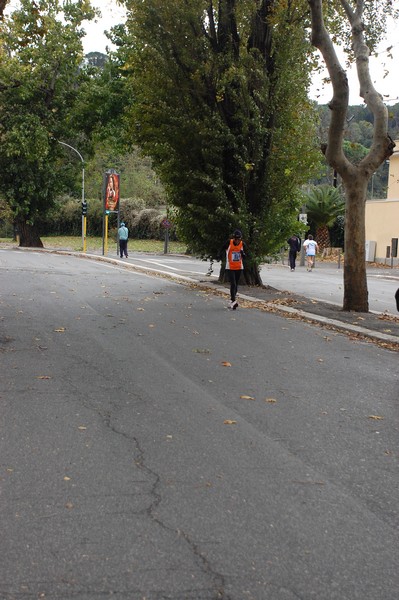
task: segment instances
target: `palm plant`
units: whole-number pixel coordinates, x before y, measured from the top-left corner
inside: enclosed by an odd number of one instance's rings
[[[343,215],[345,211],[345,202],[339,189],[328,185],[321,185],[310,190],[307,194],[305,199],[308,221],[312,222],[316,229],[316,239],[321,250],[330,246],[330,238],[329,229],[334,223],[338,216]]]

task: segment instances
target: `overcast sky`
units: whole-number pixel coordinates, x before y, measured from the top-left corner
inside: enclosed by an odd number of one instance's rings
[[[99,8],[103,16],[95,22],[88,22],[84,24],[84,28],[86,31],[86,36],[83,41],[84,49],[86,53],[95,51],[104,52],[107,46],[109,46],[109,41],[104,34],[104,30],[109,30],[112,26],[124,22],[125,11],[123,7],[119,6],[115,0],[92,0],[91,3],[94,7]]]
[[[399,55],[399,22],[392,22],[387,35],[387,40],[381,43],[378,57],[370,57],[370,73],[377,91],[383,95],[386,104],[393,104],[399,101],[399,79],[398,75]],[[85,52],[97,51],[104,52],[106,47],[109,42],[103,32],[116,24],[124,21],[125,10],[117,4],[116,0],[92,0],[92,4],[102,11],[102,18],[96,23],[90,23],[86,24],[87,35],[84,41]],[[330,85],[322,83],[322,77],[316,76],[310,91],[311,97],[321,104],[328,102],[332,96],[332,89]],[[350,105],[363,104],[363,100],[359,95],[359,86],[355,67],[348,71],[350,90]],[[389,58],[386,50],[387,46],[392,46],[393,59]],[[344,59],[341,65],[345,65]]]
[[[378,56],[370,58],[370,73],[377,91],[382,94],[387,104],[393,104],[399,101],[399,78],[398,74],[399,56],[399,20],[395,23],[392,21],[389,27],[386,40],[381,43]],[[104,52],[109,42],[104,34],[104,30],[109,30],[112,26],[124,21],[125,9],[117,4],[117,0],[92,0],[92,4],[101,10],[102,16],[96,23],[90,22],[85,24],[86,36],[84,40],[84,49],[86,53],[94,51]],[[322,83],[322,77],[315,76],[310,92],[311,97],[321,104],[327,103],[332,97],[331,85]],[[350,105],[363,104],[363,100],[359,95],[359,86],[355,67],[348,71],[350,90]],[[389,58],[386,49],[389,45],[393,47],[391,51],[393,58]],[[12,9],[17,4],[17,0],[11,0],[8,9]],[[344,66],[345,60],[340,63]]]

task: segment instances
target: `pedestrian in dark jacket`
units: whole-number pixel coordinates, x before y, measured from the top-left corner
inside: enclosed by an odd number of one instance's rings
[[[294,234],[287,241],[287,242],[289,246],[289,266],[291,271],[294,271],[296,266],[296,262],[297,254],[300,250],[301,246],[301,240],[298,236]]]
[[[399,287],[395,294],[396,303],[398,312],[399,310]]]

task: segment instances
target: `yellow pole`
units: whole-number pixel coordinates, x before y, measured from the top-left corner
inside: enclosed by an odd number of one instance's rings
[[[107,213],[105,216],[105,223],[104,242],[104,254],[107,255],[108,253],[108,222],[109,216]]]
[[[87,218],[88,217],[84,216],[83,227],[83,252],[86,252],[87,248],[87,241],[86,237],[87,231]]]

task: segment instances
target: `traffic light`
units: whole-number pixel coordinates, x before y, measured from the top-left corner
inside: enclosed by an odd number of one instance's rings
[[[83,216],[87,215],[87,203],[86,201],[82,201],[82,214]]]

